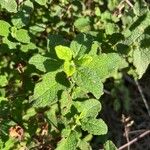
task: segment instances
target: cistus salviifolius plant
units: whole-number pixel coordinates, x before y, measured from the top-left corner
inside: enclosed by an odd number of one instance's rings
[[[100,138],[100,143],[99,147],[108,150],[117,150],[110,137],[111,130],[110,130],[103,114],[103,105],[106,101],[102,97],[106,94],[104,88],[107,81],[111,79],[109,82],[114,82],[125,92],[127,100],[124,103],[124,107],[129,110],[129,97],[128,90],[123,84],[122,79],[124,74],[130,75],[136,80],[140,79],[146,71],[150,62],[150,46],[149,42],[150,38],[150,20],[149,3],[145,1],[138,1],[134,0],[130,2],[115,0],[110,1],[98,0],[85,0],[81,1],[75,0],[60,0],[56,1],[48,0],[0,0],[0,149],[5,150],[25,150],[29,149],[40,150],[89,150],[93,149],[92,139]],[[118,97],[115,93],[116,88],[112,89],[114,97]],[[119,104],[114,107],[119,110]]]

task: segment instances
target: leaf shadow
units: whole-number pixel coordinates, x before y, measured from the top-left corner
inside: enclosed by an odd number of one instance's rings
[[[64,61],[59,60],[59,61],[55,59],[48,59],[43,62],[45,63],[43,63],[46,70],[46,72],[56,71],[57,70],[62,66],[63,62]]]

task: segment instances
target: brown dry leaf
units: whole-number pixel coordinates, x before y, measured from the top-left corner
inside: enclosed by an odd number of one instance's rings
[[[10,128],[9,131],[9,136],[15,138],[19,139],[17,140],[22,140],[23,138],[24,132],[23,128],[19,127],[21,126],[16,125],[16,126]]]
[[[46,124],[42,126],[41,133],[42,137],[44,135],[48,135],[48,123],[46,123]]]

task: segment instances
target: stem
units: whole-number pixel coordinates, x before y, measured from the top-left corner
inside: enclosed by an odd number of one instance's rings
[[[140,139],[149,134],[150,134],[150,130],[146,131],[138,136],[138,137],[135,138],[129,142],[120,147],[118,150],[122,150],[130,145],[134,144],[136,142]]]
[[[139,80],[135,80],[135,82],[137,86],[142,99],[147,110],[149,116],[150,118],[150,109],[148,105],[147,101],[144,95],[141,87],[138,81]]]

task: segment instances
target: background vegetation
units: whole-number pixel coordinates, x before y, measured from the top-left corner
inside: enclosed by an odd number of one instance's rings
[[[150,62],[150,23],[149,0],[81,0],[0,0],[0,150],[26,150],[30,149],[39,150],[91,150],[89,149],[97,150],[101,149],[110,150],[120,149],[150,150],[150,112],[149,105],[150,96],[149,92],[150,86],[150,71],[148,67]],[[142,140],[136,141],[130,146],[132,139],[136,139],[139,135]]]

